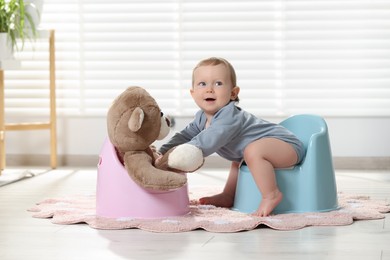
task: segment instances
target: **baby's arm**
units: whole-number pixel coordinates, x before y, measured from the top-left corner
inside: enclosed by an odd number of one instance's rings
[[[175,146],[174,146],[163,155],[156,163],[156,167],[169,170],[178,170],[186,172],[193,172],[200,168],[203,165],[205,157],[215,152],[231,140],[230,139],[236,133],[231,126],[220,126],[217,123],[202,131],[188,142]]]
[[[200,132],[199,128],[192,122],[184,129],[173,136],[168,143],[164,144],[159,150],[162,155],[156,160],[155,165],[157,168],[179,172],[192,172],[200,168],[203,164],[204,160],[202,152],[200,149],[192,145],[187,144],[190,140]]]
[[[172,148],[177,146],[188,142],[200,132],[200,130],[196,127],[194,123],[190,123],[188,126],[181,131],[174,134],[174,136],[165,144],[160,147],[159,151],[161,154],[165,154],[166,152]]]
[[[240,129],[240,125],[236,123],[234,124],[221,124],[216,120],[209,127],[205,129],[188,143],[198,147],[202,150],[204,156],[206,157],[216,152],[223,147],[230,143],[239,133]]]
[[[159,150],[159,153],[163,155],[172,148],[181,144],[189,142],[191,139],[188,138],[180,132],[178,132],[166,143],[161,146]]]
[[[157,159],[155,164],[157,168],[167,170],[178,172],[193,172],[197,170],[202,166],[204,162],[204,158],[201,150],[194,146],[186,143],[172,148],[159,158]]]

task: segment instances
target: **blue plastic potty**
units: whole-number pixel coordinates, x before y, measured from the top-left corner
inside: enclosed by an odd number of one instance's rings
[[[279,123],[292,132],[304,143],[306,150],[306,156],[300,164],[288,169],[276,169],[276,178],[278,186],[283,194],[282,202],[273,210],[273,214],[288,213],[315,212],[331,211],[338,208],[337,191],[327,125],[323,118],[315,115],[295,115]],[[233,209],[245,213],[251,213],[256,211],[261,201],[262,197],[250,172],[247,166],[244,163],[240,168],[237,184]]]

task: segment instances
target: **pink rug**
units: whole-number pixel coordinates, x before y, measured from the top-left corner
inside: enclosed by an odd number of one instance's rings
[[[219,208],[208,205],[198,205],[197,202],[200,194],[205,195],[205,189],[202,192],[194,190],[190,195],[191,200],[190,207],[190,213],[184,216],[155,219],[120,218],[114,219],[99,217],[95,215],[95,195],[88,196],[86,195],[47,199],[39,203],[27,211],[34,212],[32,217],[41,218],[52,218],[51,223],[68,225],[66,224],[87,223],[91,228],[102,229],[121,229],[138,228],[144,230],[155,232],[182,232],[194,230],[199,228],[212,232],[235,232],[255,229],[257,226],[264,225],[277,230],[293,230],[302,228],[308,226],[328,226],[347,225],[352,224],[354,220],[369,220],[386,218],[384,213],[390,212],[390,206],[389,202],[373,200],[366,196],[347,195],[339,192],[339,209],[331,212],[313,213],[280,214],[267,217],[256,217],[223,208]]]

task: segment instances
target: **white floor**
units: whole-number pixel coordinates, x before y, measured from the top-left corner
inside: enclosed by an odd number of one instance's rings
[[[95,192],[96,169],[63,169],[46,172],[38,169],[32,172],[43,172],[34,177],[0,187],[0,260],[39,259],[57,259],[89,259],[93,260],[104,259],[154,259],[158,260],[171,259],[314,259],[365,259],[390,260],[390,213],[385,219],[368,221],[358,221],[349,226],[323,227],[309,227],[294,231],[277,231],[267,227],[261,227],[252,231],[233,233],[212,233],[200,230],[183,233],[160,234],[135,229],[121,230],[95,230],[83,224],[66,226],[51,224],[49,220],[32,218],[26,210],[37,202],[49,197],[84,193],[90,194]],[[339,191],[364,195],[369,195],[374,199],[390,200],[390,172],[338,171],[336,177]],[[190,187],[197,186],[223,185],[226,177],[226,171],[204,170],[188,175]]]

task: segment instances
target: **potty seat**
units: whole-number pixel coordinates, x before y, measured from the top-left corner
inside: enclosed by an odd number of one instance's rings
[[[96,199],[96,212],[97,216],[111,218],[158,218],[184,215],[189,213],[189,203],[188,188],[187,184],[180,188],[174,190],[164,191],[160,191],[143,188],[133,181],[122,164],[118,159],[115,149],[107,137],[103,145],[99,158],[98,169]]]
[[[274,214],[287,213],[318,212],[330,211],[338,208],[337,190],[327,125],[325,121],[322,117],[314,115],[295,115],[279,123],[296,135],[303,143],[306,149],[306,155],[302,162],[294,167],[287,169],[276,169],[275,174],[277,183],[280,190],[283,194],[283,199],[273,211]],[[237,184],[233,209],[245,213],[251,213],[255,212],[260,204],[262,197],[248,167],[245,164],[240,167]]]

